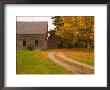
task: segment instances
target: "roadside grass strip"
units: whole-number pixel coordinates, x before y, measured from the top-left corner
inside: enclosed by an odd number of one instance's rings
[[[94,66],[89,65],[84,63],[82,63],[76,60],[74,60],[64,55],[64,54],[60,52],[59,51],[57,55],[67,61],[73,63],[84,67],[89,69],[94,70]]]

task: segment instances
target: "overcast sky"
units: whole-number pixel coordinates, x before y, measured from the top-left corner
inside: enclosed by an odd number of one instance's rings
[[[39,21],[48,21],[48,30],[53,29],[54,29],[55,26],[52,24],[53,22],[51,18],[51,16],[45,17],[41,16],[43,17],[37,17],[39,16],[35,17],[36,16],[30,17],[31,16],[27,17],[20,17],[22,16],[18,17],[17,15],[17,21],[29,21],[27,22],[31,21],[29,22],[34,21],[32,22]]]

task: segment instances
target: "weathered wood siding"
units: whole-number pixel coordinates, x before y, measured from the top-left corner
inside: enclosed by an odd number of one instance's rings
[[[47,48],[47,35],[43,34],[17,34],[16,37],[16,49],[19,50],[27,50],[27,47],[25,46],[23,46],[23,40],[26,40],[26,45],[31,44],[35,44],[35,40],[38,40],[38,46],[36,46],[36,49],[42,50],[46,50]]]

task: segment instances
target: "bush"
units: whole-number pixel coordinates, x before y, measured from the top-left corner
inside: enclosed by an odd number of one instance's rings
[[[35,45],[33,44],[28,44],[27,47],[30,51],[35,50]]]

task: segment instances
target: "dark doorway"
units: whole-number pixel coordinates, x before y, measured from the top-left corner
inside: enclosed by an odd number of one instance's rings
[[[26,40],[23,40],[23,46],[26,46]]]

